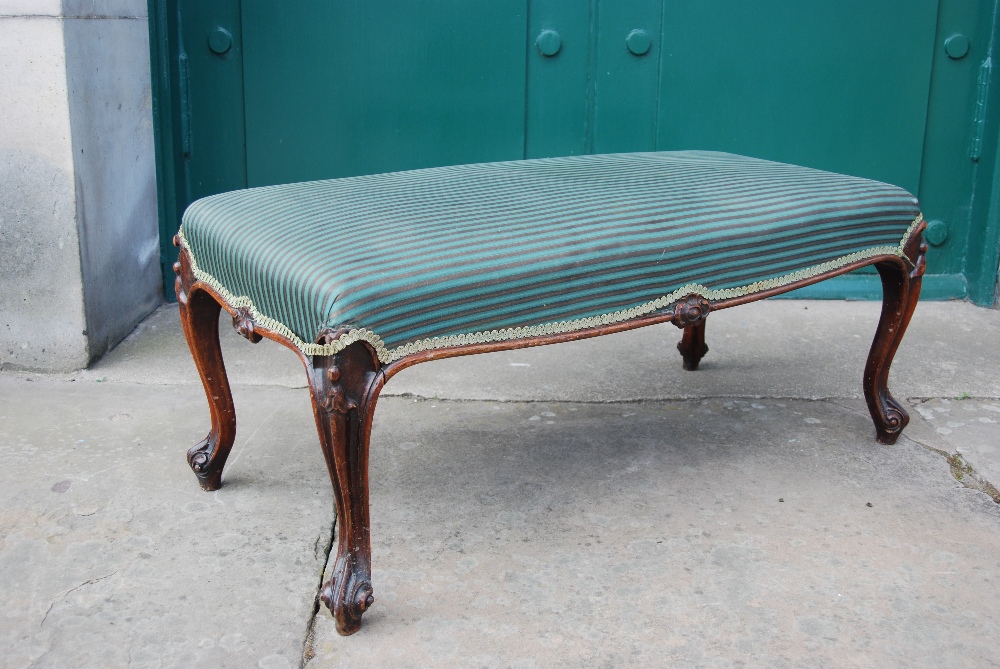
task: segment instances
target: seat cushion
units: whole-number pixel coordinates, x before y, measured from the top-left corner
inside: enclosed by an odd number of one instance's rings
[[[754,293],[879,255],[898,254],[920,213],[916,199],[901,188],[874,181],[740,156],[708,152],[661,152],[583,156],[457,166],[256,188],[210,196],[192,203],[183,216],[181,239],[195,263],[196,277],[214,287],[233,307],[249,307],[256,321],[287,336],[307,354],[329,354],[360,338],[371,342],[383,363],[423,349],[568,331],[625,320],[657,310],[692,292],[717,300]],[[344,327],[355,330],[332,344],[314,345],[322,330]]]

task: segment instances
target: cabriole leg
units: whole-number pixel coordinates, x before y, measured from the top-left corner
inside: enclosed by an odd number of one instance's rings
[[[883,287],[883,304],[880,320],[868,358],[864,375],[863,384],[866,401],[876,429],[878,442],[893,445],[909,421],[909,415],[887,389],[887,383],[890,366],[918,301],[924,265],[922,253],[914,270],[910,271],[899,262],[886,262],[877,264]]]
[[[211,415],[212,427],[207,437],[188,451],[187,459],[202,488],[207,491],[220,489],[222,471],[235,439],[236,429],[236,416],[219,340],[218,325],[221,306],[211,294],[199,289],[189,290],[193,281],[186,263],[186,256],[182,253],[181,261],[174,265],[178,275],[175,284],[180,310],[180,315],[186,339],[206,392]]]
[[[694,371],[698,368],[700,361],[709,350],[705,342],[705,320],[702,320],[700,323],[684,328],[682,338],[677,347],[683,358],[683,369],[690,371]]]
[[[342,635],[352,634],[359,629],[362,615],[374,602],[371,580],[371,559],[368,480],[368,456],[372,414],[380,387],[377,360],[369,347],[362,343],[355,343],[333,357],[313,356],[308,369],[315,417],[322,447],[332,482],[337,516],[338,545],[336,562],[331,579],[323,585],[320,596],[335,618],[337,630]]]

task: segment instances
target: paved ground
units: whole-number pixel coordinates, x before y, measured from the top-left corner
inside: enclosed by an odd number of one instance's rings
[[[403,372],[388,385],[374,423],[371,468],[375,603],[358,635],[339,638],[326,611],[313,608],[334,532],[331,495],[297,358],[270,341],[254,346],[228,332],[224,335],[241,425],[222,491],[201,493],[182,455],[208,428],[207,410],[172,307],[164,307],[95,368],[72,375],[0,374],[0,666],[73,667],[503,667],[656,666],[713,667],[983,667],[1000,665],[995,609],[1000,593],[1000,507],[991,498],[1000,479],[1000,313],[955,303],[921,303],[895,364],[890,387],[910,405],[913,422],[896,447],[877,446],[860,394],[860,375],[879,305],[866,303],[767,301],[712,315],[708,327],[710,352],[698,373],[683,373],[674,346],[680,334],[670,325],[559,346],[430,363]]]

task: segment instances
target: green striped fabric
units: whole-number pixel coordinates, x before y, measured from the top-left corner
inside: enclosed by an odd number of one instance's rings
[[[248,305],[262,324],[286,333],[307,352],[323,328],[350,327],[375,344],[384,362],[426,348],[493,338],[511,338],[620,320],[664,306],[693,285],[710,299],[751,292],[876,254],[896,253],[919,212],[917,200],[902,189],[880,182],[728,154],[705,152],[660,152],[600,155],[468,165],[256,188],[213,195],[192,203],[183,216],[182,241],[196,263],[198,278],[212,284],[235,306]]]

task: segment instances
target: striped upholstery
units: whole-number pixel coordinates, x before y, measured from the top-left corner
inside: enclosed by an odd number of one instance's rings
[[[196,263],[196,277],[216,287],[233,306],[249,306],[259,323],[285,333],[307,353],[322,352],[312,344],[323,328],[347,326],[357,330],[339,344],[367,338],[385,362],[421,349],[575,329],[628,318],[660,308],[692,291],[713,299],[750,293],[875,255],[901,252],[901,242],[919,214],[916,198],[899,188],[874,181],[727,154],[703,152],[663,152],[585,156],[459,166],[256,188],[211,196],[192,203],[183,216],[182,241]]]

